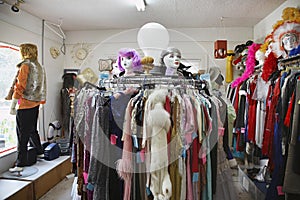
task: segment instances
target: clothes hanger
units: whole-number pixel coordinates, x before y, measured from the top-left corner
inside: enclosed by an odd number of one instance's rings
[[[66,50],[65,42],[66,36],[64,32],[61,27],[62,21],[63,20],[60,20],[60,24],[56,24],[52,22],[44,20],[44,25],[48,28],[54,33],[62,39],[62,43],[63,43],[60,49],[60,50],[65,56]],[[56,29],[58,30],[55,30]]]
[[[95,88],[101,91],[106,91],[106,88],[104,87],[99,87],[87,81],[85,82],[83,87],[86,88]]]

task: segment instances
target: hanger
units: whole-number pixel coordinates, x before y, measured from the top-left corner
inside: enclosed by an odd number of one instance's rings
[[[65,33],[64,32],[61,28],[61,22],[60,24],[56,24],[52,22],[48,21],[44,20],[46,21],[44,21],[46,26],[53,32],[57,35],[64,40],[65,39],[66,39]],[[56,30],[52,27],[54,27],[58,30]]]
[[[85,82],[83,87],[86,88],[93,88],[97,89],[101,91],[106,91],[106,88],[104,87],[99,87],[87,81]]]
[[[50,29],[50,30],[61,38],[62,38],[63,42],[61,43],[63,43],[60,49],[63,54],[65,55],[66,51],[65,41],[66,37],[65,33],[64,32],[61,27],[62,21],[63,20],[60,20],[60,24],[56,24],[52,22],[44,20],[44,23],[46,27]],[[56,29],[58,30],[55,30]]]

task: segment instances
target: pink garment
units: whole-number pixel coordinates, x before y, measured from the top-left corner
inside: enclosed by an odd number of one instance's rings
[[[122,159],[118,160],[117,162],[116,169],[118,173],[118,174],[124,181],[124,194],[123,199],[126,200],[130,200],[131,188],[131,182],[133,170],[132,161],[132,146],[131,127],[131,123],[132,103],[132,99],[131,99],[128,104],[126,109],[124,125],[123,132],[123,136],[122,138],[124,142],[123,149]]]
[[[184,97],[183,97],[186,109],[185,111],[186,113],[185,133],[186,145],[190,146],[192,143],[192,135],[194,131],[195,133],[195,125],[194,112],[193,107],[191,103],[190,99],[188,95],[184,95]]]

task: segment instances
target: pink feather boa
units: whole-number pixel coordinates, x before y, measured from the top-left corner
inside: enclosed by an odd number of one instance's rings
[[[256,62],[255,55],[256,51],[260,48],[261,44],[259,44],[253,43],[252,45],[248,47],[248,53],[246,63],[246,69],[243,74],[232,82],[231,87],[233,88],[237,86],[242,82],[249,78],[253,73],[255,69]]]

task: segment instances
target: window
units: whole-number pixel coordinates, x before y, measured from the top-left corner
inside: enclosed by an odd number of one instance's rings
[[[19,47],[13,45],[7,44],[0,42],[0,157],[2,153],[14,148],[16,148],[17,144],[16,127],[16,120],[14,115],[9,115],[11,101],[5,99],[16,75],[17,69],[16,65],[21,61],[21,57],[19,51]]]

